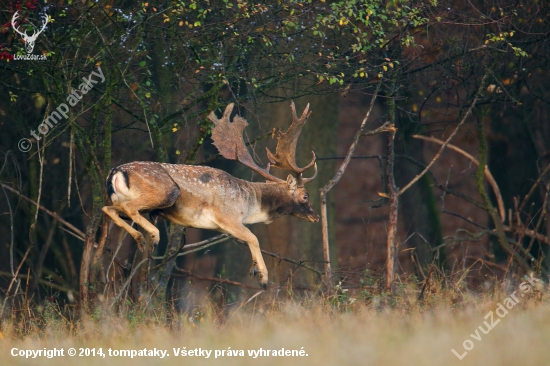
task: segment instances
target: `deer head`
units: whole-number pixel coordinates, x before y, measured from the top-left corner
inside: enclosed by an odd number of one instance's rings
[[[319,218],[318,214],[314,211],[309,201],[309,194],[303,186],[317,177],[316,157],[314,151],[312,160],[309,164],[302,168],[297,167],[295,157],[297,141],[303,126],[310,114],[308,104],[299,119],[297,116],[294,103],[292,101],[291,106],[293,120],[291,125],[285,133],[279,131],[278,142],[275,155],[267,148],[267,155],[270,162],[265,168],[258,166],[252,158],[241,135],[248,124],[244,118],[236,115],[231,123],[230,117],[234,107],[233,103],[229,104],[226,108],[221,119],[217,118],[212,111],[208,117],[216,126],[212,131],[213,142],[222,156],[228,159],[236,160],[259,174],[272,183],[276,183],[287,189],[287,202],[283,206],[281,214],[290,214],[307,220],[311,222],[317,222]],[[288,176],[286,180],[278,178],[270,173],[271,167],[288,171],[294,174]],[[313,166],[315,171],[311,178],[304,178],[302,173]]]
[[[25,43],[25,48],[28,54],[33,53],[34,46],[38,35],[42,33],[46,26],[48,22],[48,17],[45,13],[42,19],[43,21],[42,27],[37,31],[37,27],[32,24],[34,29],[33,34],[29,36],[26,30],[22,33],[15,25],[16,20],[19,16],[18,11],[16,11],[13,16],[11,21],[12,27],[17,33],[21,35]]]

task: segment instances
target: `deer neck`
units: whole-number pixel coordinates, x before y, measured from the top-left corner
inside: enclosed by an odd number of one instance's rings
[[[292,199],[289,194],[285,184],[277,183],[251,183],[254,188],[259,205],[258,208],[261,213],[264,220],[258,221],[259,222],[269,223],[275,219],[282,216],[291,214],[293,207]]]

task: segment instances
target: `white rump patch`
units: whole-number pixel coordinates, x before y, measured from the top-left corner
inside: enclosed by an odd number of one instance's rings
[[[129,189],[125,182],[125,180],[122,172],[119,171],[113,175],[111,183],[113,188],[114,192],[110,197],[113,203],[126,201],[132,199],[132,197]]]

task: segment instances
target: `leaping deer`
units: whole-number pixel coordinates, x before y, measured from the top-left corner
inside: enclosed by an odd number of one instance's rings
[[[15,23],[18,17],[18,11],[16,11],[13,16],[11,21],[12,27],[17,33],[21,35],[25,43],[25,48],[28,54],[31,54],[33,51],[35,43],[37,38],[44,30],[48,23],[48,16],[44,13],[42,27],[37,32],[37,27],[32,24],[34,28],[33,34],[30,36],[28,35],[26,29],[23,33],[16,28]]]
[[[150,162],[134,162],[118,166],[111,170],[106,181],[107,194],[114,205],[103,207],[103,211],[120,227],[125,229],[136,240],[139,249],[152,251],[159,241],[159,230],[140,214],[148,213],[162,217],[182,226],[214,230],[229,234],[247,243],[252,255],[251,277],[259,274],[260,285],[265,289],[268,281],[268,272],[261,254],[258,239],[245,225],[256,223],[270,223],[273,219],[286,215],[291,215],[313,222],[319,222],[319,216],[312,208],[304,185],[317,177],[316,158],[314,152],[312,161],[306,167],[298,168],[295,161],[296,144],[302,128],[310,114],[308,103],[300,118],[296,116],[295,104],[291,103],[293,121],[286,133],[279,132],[278,141],[275,155],[267,148],[267,155],[270,162],[265,169],[258,166],[252,158],[243,140],[242,133],[248,124],[244,118],[236,115],[230,123],[230,118],[234,105],[230,103],[219,120],[212,111],[208,117],[215,125],[212,132],[213,142],[223,157],[238,161],[267,179],[266,183],[249,182],[234,177],[224,171],[210,167]],[[143,235],[120,218],[119,214],[134,221],[150,235],[151,244],[148,248]],[[269,173],[270,167],[274,167],[292,172],[295,176],[289,175],[285,181]],[[313,166],[315,171],[311,178],[303,178],[302,173]]]

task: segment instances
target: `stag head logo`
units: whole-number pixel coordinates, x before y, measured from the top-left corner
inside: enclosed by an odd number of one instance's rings
[[[40,29],[28,20],[28,23],[32,25],[33,29],[34,29],[32,35],[28,35],[26,30],[23,32],[18,29],[21,24],[16,25],[15,23],[19,17],[18,11],[16,11],[13,16],[11,21],[12,27],[17,33],[21,35],[25,43],[25,48],[28,54],[31,54],[33,51],[35,43],[37,38],[44,30],[48,22],[48,17],[45,13],[42,18],[42,24]]]

